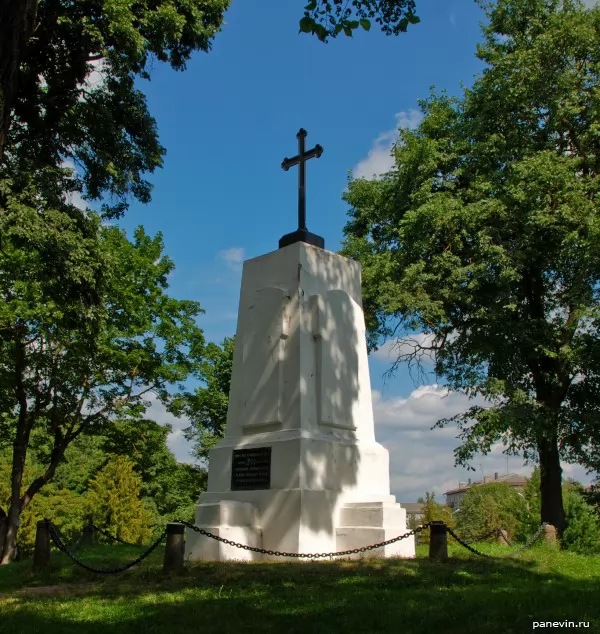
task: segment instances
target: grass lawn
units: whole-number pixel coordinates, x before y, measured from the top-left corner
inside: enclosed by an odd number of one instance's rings
[[[137,567],[115,577],[99,577],[71,564],[62,553],[53,553],[51,565],[43,574],[33,572],[28,560],[0,568],[0,632],[28,633],[196,633],[201,634],[239,632],[282,633],[382,632],[399,633],[505,633],[533,631],[533,621],[589,621],[589,628],[579,627],[585,632],[600,632],[600,557],[585,557],[549,549],[545,546],[536,547],[517,558],[506,558],[506,549],[492,545],[480,546],[485,552],[502,554],[503,558],[491,560],[476,558],[460,546],[450,546],[451,561],[443,564],[428,562],[426,547],[419,547],[417,560],[389,560],[327,561],[311,563],[213,563],[190,565],[181,577],[167,579],[161,578],[162,548]],[[80,552],[80,556],[93,566],[106,567],[126,562],[140,553],[134,546],[94,547]]]

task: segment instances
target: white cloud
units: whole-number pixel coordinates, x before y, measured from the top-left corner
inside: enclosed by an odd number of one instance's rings
[[[584,0],[584,3],[586,7],[591,8],[597,5],[598,4],[598,0]]]
[[[79,192],[67,192],[67,202],[84,211],[86,211],[88,205]],[[68,168],[74,171],[75,173],[76,169],[74,163],[71,159],[68,159],[61,162],[61,167]]]
[[[374,390],[372,394],[377,440],[389,450],[391,488],[398,501],[415,501],[427,491],[436,492],[436,501],[445,502],[443,492],[470,478],[478,481],[483,475],[504,474],[508,471],[529,476],[533,467],[524,466],[522,458],[505,456],[502,452],[502,444],[498,442],[487,456],[477,456],[472,462],[475,472],[454,465],[454,449],[460,445],[456,423],[450,423],[444,428],[430,429],[438,419],[451,417],[464,411],[475,405],[490,406],[489,402],[479,396],[472,399],[461,393],[449,391],[440,385],[434,384],[420,387],[406,397],[383,398],[380,392]],[[592,480],[581,466],[563,463],[564,477],[572,477],[587,484]]]
[[[353,174],[354,178],[361,178],[370,179],[379,177],[392,169],[394,165],[394,160],[392,154],[393,146],[398,137],[397,128],[406,128],[413,129],[417,127],[423,117],[421,111],[416,109],[412,109],[408,111],[403,111],[396,114],[396,125],[394,129],[386,131],[377,137],[368,153],[367,157],[358,163],[353,169]]]
[[[100,89],[104,87],[106,76],[107,65],[105,59],[99,59],[101,60],[96,60],[89,63],[92,69],[88,74],[83,85],[84,88],[89,91]]]
[[[417,353],[417,359],[424,363],[434,363],[434,358],[433,351],[419,350],[419,346],[429,347],[433,344],[434,338],[433,334],[418,333],[396,340],[388,340],[370,355],[379,360],[392,363],[401,355]]]
[[[167,445],[179,462],[193,462],[191,455],[191,444],[186,439],[182,431],[190,425],[188,418],[178,418],[168,412],[165,407],[158,399],[155,394],[149,393],[145,399],[150,403],[150,407],[146,411],[145,417],[161,425],[171,425],[171,431],[167,438]]]
[[[496,443],[488,456],[478,456],[471,462],[476,471],[455,467],[453,451],[459,444],[456,425],[451,423],[444,428],[431,429],[437,420],[454,416],[475,405],[485,406],[490,404],[479,396],[472,399],[458,392],[450,392],[440,384],[420,386],[405,397],[399,396],[384,398],[379,391],[372,391],[376,439],[389,450],[391,491],[401,503],[415,501],[427,491],[436,492],[436,501],[445,502],[443,492],[470,478],[480,480],[483,474],[487,475],[511,473],[518,473],[529,476],[533,468],[523,464],[523,460],[518,457],[507,457],[503,454],[501,443]],[[173,427],[166,441],[179,462],[193,462],[190,443],[186,440],[183,431],[189,425],[189,421],[169,414],[154,394],[149,394],[147,399],[151,404],[145,416],[163,425],[169,424]],[[564,477],[571,477],[586,484],[592,480],[581,466],[562,463]]]
[[[229,269],[233,271],[240,271],[245,257],[245,249],[243,248],[234,247],[224,250],[220,251],[218,254],[218,258],[226,262]]]

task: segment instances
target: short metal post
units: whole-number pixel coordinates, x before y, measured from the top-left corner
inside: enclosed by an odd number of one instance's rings
[[[444,562],[448,560],[447,538],[447,527],[444,521],[432,521],[430,525],[429,559],[441,562]]]
[[[36,569],[40,569],[44,567],[49,563],[50,557],[50,535],[49,531],[48,520],[41,520],[37,522],[36,531],[36,536],[33,561],[33,567]]]
[[[557,537],[556,528],[552,525],[547,524],[543,526],[543,537],[545,542],[549,544],[555,545],[557,541]]]
[[[93,545],[94,535],[93,537],[94,528],[92,524],[88,522],[83,528],[83,533],[81,538],[80,547],[88,547]]]
[[[500,529],[499,528],[498,533],[497,543],[502,546],[508,547],[509,543],[508,542],[508,534],[506,530],[504,529]]]
[[[183,523],[167,523],[167,537],[163,568],[163,574],[179,574],[183,568],[185,544],[184,531],[185,527]]]

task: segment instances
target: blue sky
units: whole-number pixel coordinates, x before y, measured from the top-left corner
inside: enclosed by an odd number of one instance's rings
[[[163,168],[150,177],[155,187],[151,204],[134,204],[120,224],[130,234],[141,223],[150,233],[163,232],[166,252],[176,264],[170,291],[175,297],[198,300],[207,313],[199,320],[208,340],[218,341],[235,333],[242,261],[277,249],[279,237],[296,228],[297,190],[296,168],[284,173],[280,166],[283,157],[296,155],[296,133],[301,126],[308,130],[307,148],[319,143],[325,148],[322,157],[307,164],[307,216],[309,229],[324,236],[327,250],[339,250],[348,208],[341,198],[350,172],[368,177],[391,166],[390,149],[398,125],[414,125],[418,120],[418,99],[428,96],[431,86],[459,95],[462,83],[468,86],[483,66],[474,56],[484,14],[473,0],[418,0],[420,23],[398,37],[382,35],[374,25],[370,33],[359,31],[352,39],[341,36],[326,45],[309,35],[297,33],[304,2],[300,0],[263,0],[259,3],[233,0],[222,32],[215,39],[211,53],[195,54],[184,73],[175,73],[168,66],[157,64],[151,82],[139,82],[158,125],[161,143],[168,149]],[[454,393],[444,398],[433,377],[417,390],[405,367],[384,383],[383,374],[390,364],[385,348],[370,359],[377,438],[389,449],[393,491],[401,500],[412,501],[427,490],[439,493],[464,479],[507,470],[507,460],[498,452],[474,462],[477,474],[453,468],[452,449],[457,445],[455,429],[428,431],[437,418],[457,413],[476,403]],[[189,460],[188,448],[180,430],[188,423],[174,420],[156,405],[155,416],[174,425],[170,443],[179,460]],[[508,470],[528,473],[519,459],[510,458]],[[572,474],[581,479],[584,471],[576,467]]]

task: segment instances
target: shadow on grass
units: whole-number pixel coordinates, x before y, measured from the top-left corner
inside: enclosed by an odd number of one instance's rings
[[[230,563],[197,564],[191,567],[180,577],[161,580],[158,562],[150,563],[146,570],[116,579],[109,579],[90,585],[67,589],[54,596],[16,595],[0,600],[3,630],[14,632],[84,632],[110,634],[121,632],[219,632],[349,632],[424,632],[434,628],[440,632],[520,632],[532,630],[532,621],[590,621],[586,632],[598,631],[600,623],[600,605],[598,598],[600,567],[586,579],[574,573],[572,566],[563,573],[553,569],[545,569],[536,561],[454,559],[445,564],[436,564],[423,559],[411,560],[368,560],[340,562],[256,564]]]

